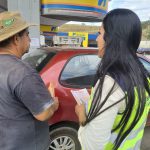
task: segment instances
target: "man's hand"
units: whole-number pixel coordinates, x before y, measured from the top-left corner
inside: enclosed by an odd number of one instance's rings
[[[48,90],[53,98],[54,96],[55,98],[55,84],[52,82],[51,82],[48,88]]]
[[[54,111],[54,112],[58,109],[59,105],[58,97],[53,97],[54,103],[53,101],[52,107]]]
[[[59,105],[58,97],[55,96],[55,86],[54,82],[50,82],[50,84],[48,88],[48,90],[50,93],[54,101],[52,105],[52,108],[54,112],[58,109]]]
[[[50,93],[54,101],[52,107],[54,111],[54,112],[58,109],[59,105],[58,97],[55,97],[55,84],[52,82],[51,82],[48,88],[48,90]]]
[[[40,121],[45,121],[52,117],[54,113],[58,108],[59,106],[59,102],[57,97],[52,98],[54,99],[54,101],[51,106],[44,111],[37,115],[34,115],[35,118]]]

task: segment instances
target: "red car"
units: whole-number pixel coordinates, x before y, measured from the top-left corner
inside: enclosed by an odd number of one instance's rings
[[[48,87],[50,82],[53,82],[55,86],[55,92],[57,97],[59,98],[60,106],[58,110],[55,114],[52,119],[49,120],[50,128],[50,134],[52,142],[51,141],[50,149],[53,150],[59,149],[64,150],[80,150],[80,145],[77,138],[77,131],[79,126],[78,124],[77,117],[75,114],[74,109],[76,102],[72,95],[70,91],[73,89],[77,89],[86,88],[90,91],[91,86],[93,82],[94,76],[96,72],[97,66],[100,60],[97,55],[97,48],[86,48],[88,49],[82,48],[57,48],[46,48],[42,50],[38,50],[34,52],[26,54],[23,59],[28,62],[35,67],[40,74],[46,86]],[[150,61],[143,56],[142,55],[138,55],[139,58],[149,72],[150,72]],[[150,125],[150,114],[148,120],[147,125]]]

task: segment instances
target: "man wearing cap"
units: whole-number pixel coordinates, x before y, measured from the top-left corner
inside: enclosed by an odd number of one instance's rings
[[[28,51],[30,42],[28,27],[31,25],[25,22],[21,17],[19,13],[13,12],[4,12],[0,14],[0,150],[48,150],[50,142],[49,137],[49,131],[48,124],[46,120],[51,117],[58,108],[58,102],[57,98],[52,99],[42,80],[36,71],[27,64],[20,59],[22,55]]]

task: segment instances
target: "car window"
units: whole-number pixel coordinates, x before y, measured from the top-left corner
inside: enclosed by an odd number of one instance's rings
[[[23,57],[23,59],[26,63],[27,62],[38,71],[38,72],[42,70],[43,68],[50,60],[56,53],[53,52],[47,53],[43,51],[44,52],[38,51],[40,52],[30,53],[29,53]]]
[[[142,62],[142,63],[148,72],[150,73],[150,63],[147,61],[141,58],[138,59]]]
[[[72,58],[68,61],[61,74],[60,79],[61,84],[73,87],[84,87],[91,86],[92,83],[97,70],[97,67],[100,61],[100,58],[96,55],[92,55],[86,54],[88,55],[78,55]]]

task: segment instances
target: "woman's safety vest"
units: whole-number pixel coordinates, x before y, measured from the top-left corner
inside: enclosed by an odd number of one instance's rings
[[[140,150],[141,141],[143,136],[145,124],[146,124],[147,118],[149,112],[150,106],[150,99],[147,93],[147,98],[145,108],[143,113],[141,117],[135,126],[129,134],[128,134],[119,147],[118,150]],[[124,133],[128,128],[134,119],[135,114],[136,116],[136,112],[138,105],[138,95],[136,89],[135,92],[135,102],[132,113],[131,114],[130,118],[126,126],[126,127],[122,133]],[[112,150],[114,146],[114,143],[117,137],[120,130],[120,128],[111,134],[109,141],[105,146],[104,150]],[[122,117],[122,114],[118,114],[116,117],[113,127],[114,128],[118,125]],[[88,106],[88,112],[90,109],[94,94],[94,88],[92,88],[91,93],[91,94]]]

